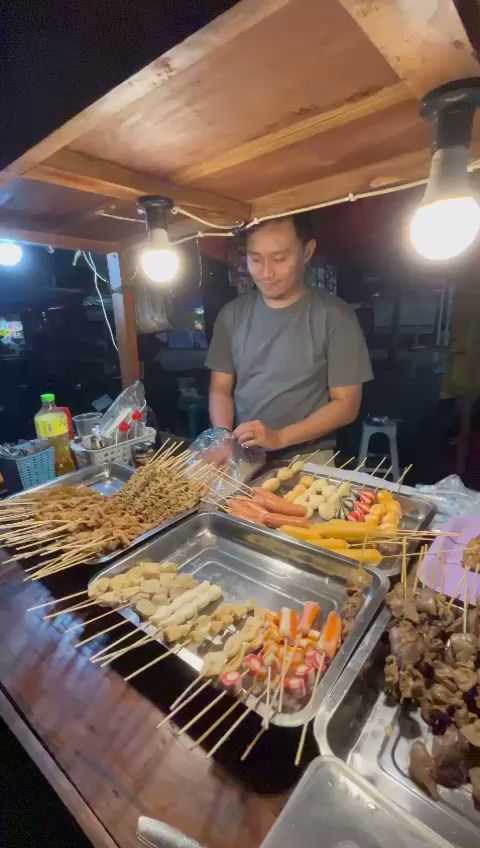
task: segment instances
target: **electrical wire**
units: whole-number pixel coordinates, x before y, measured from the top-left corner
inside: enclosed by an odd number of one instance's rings
[[[100,300],[101,306],[106,324],[108,328],[113,346],[118,354],[118,346],[116,342],[110,321],[107,314],[104,301],[98,283],[99,278],[109,286],[109,281],[98,273],[94,260],[90,251],[82,251],[83,258],[94,275],[94,285],[98,296]]]
[[[279,213],[254,218],[249,222],[229,227],[212,223],[198,217],[178,206],[174,207],[173,212],[182,214],[206,225],[230,231],[225,233],[217,232],[199,232],[173,243],[178,244],[197,238],[205,237],[236,236],[239,228],[245,230],[255,226],[265,221],[277,219],[345,203],[410,189],[428,183],[429,176],[418,180],[393,186],[386,187],[364,192],[353,193],[331,200],[313,204]],[[480,160],[474,160],[467,169],[471,172],[480,169]]]
[[[223,225],[211,222],[187,210],[180,206],[176,205],[170,210],[173,215],[181,214],[193,220],[208,226],[215,227],[221,230],[231,230],[244,227],[246,222],[243,220],[230,225]]]

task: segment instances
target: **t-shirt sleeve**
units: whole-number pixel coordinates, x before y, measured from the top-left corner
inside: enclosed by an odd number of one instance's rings
[[[230,337],[228,330],[228,320],[224,309],[222,309],[216,319],[212,338],[206,359],[206,367],[212,371],[216,371],[233,375],[235,372]]]
[[[354,311],[348,304],[338,301],[333,309],[329,310],[327,335],[328,387],[332,388],[362,384],[373,379],[373,375],[366,341]]]

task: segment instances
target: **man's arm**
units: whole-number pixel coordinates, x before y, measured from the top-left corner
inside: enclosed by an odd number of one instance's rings
[[[209,397],[209,411],[211,423],[215,427],[224,427],[231,431],[233,427],[234,419],[234,406],[233,393],[235,381],[235,375],[217,371],[212,371],[210,384]]]
[[[261,446],[268,450],[278,450],[320,438],[354,421],[359,413],[362,396],[362,384],[349,386],[330,388],[330,401],[318,410],[299,422],[280,429],[273,429],[268,427],[260,421],[254,421],[246,422],[238,426],[234,432],[241,445],[246,447]]]

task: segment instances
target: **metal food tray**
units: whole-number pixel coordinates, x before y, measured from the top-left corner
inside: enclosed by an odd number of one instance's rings
[[[393,491],[394,497],[400,502],[402,509],[402,519],[401,528],[418,531],[427,528],[430,524],[436,511],[435,505],[427,499],[404,494]],[[322,473],[313,470],[313,465],[310,471],[307,466],[301,474],[305,475],[327,479],[339,484],[343,482],[350,482],[353,494],[368,490],[374,491],[382,488],[382,478],[374,478],[368,474],[369,479],[378,483],[368,482],[364,484],[348,481],[347,472],[343,471],[340,476],[336,474],[337,469],[333,468],[331,473]],[[395,576],[400,573],[402,557],[400,553],[397,558],[389,559],[386,563],[375,566],[375,570],[379,571],[387,577]],[[261,475],[254,481],[256,486],[260,486],[266,480],[275,475],[276,471],[272,470],[269,472]],[[287,491],[295,485],[295,480],[284,485],[283,491]],[[410,542],[407,547],[408,553],[412,553],[416,547],[415,543]],[[322,523],[322,518],[313,516],[312,523]],[[332,555],[336,556],[336,552],[331,551]],[[289,523],[287,515],[285,523]],[[290,538],[282,534],[282,538]]]
[[[107,463],[102,466],[96,465],[90,465],[83,468],[27,490],[12,495],[11,500],[31,493],[62,486],[86,486],[107,497],[118,493],[134,473],[135,469],[121,463]],[[103,555],[88,563],[94,565],[108,562],[166,529],[171,527],[197,511],[197,507],[178,514],[139,536],[126,548]]]
[[[458,789],[449,789],[439,785],[440,801],[434,802],[409,778],[408,769],[410,747],[415,739],[424,739],[429,747],[431,740],[430,732],[419,711],[408,712],[397,704],[390,705],[383,690],[384,679],[383,670],[388,647],[382,638],[390,618],[389,610],[384,609],[321,706],[314,723],[314,733],[321,755],[335,755],[366,779],[377,789],[412,815],[458,848],[473,848],[480,844],[480,812],[475,811],[470,789],[465,786]]]
[[[334,560],[320,552],[302,544],[292,545],[271,531],[233,520],[230,516],[216,512],[204,512],[188,519],[179,526],[144,544],[132,553],[117,560],[115,564],[101,571],[96,577],[110,576],[126,571],[137,562],[145,559],[174,561],[181,571],[222,586],[225,601],[244,601],[252,597],[260,606],[277,611],[284,605],[299,609],[307,600],[316,601],[321,605],[323,621],[330,610],[340,608],[344,598],[346,581],[359,566],[346,560]],[[297,726],[303,723],[308,714],[316,711],[336,680],[370,624],[389,588],[389,582],[383,575],[372,573],[372,580],[363,605],[356,618],[354,626],[319,684],[315,701],[309,710],[305,707],[293,714],[286,714],[274,718],[273,723],[282,726]],[[214,647],[210,644],[201,653],[189,648],[184,648],[176,655],[198,672],[202,667],[202,653]],[[118,611],[146,633],[152,634],[154,629],[140,620],[132,609]],[[256,710],[263,716],[263,706]],[[220,638],[215,644],[223,644]],[[254,705],[253,699],[246,703]]]
[[[435,833],[413,818],[409,816],[339,759],[332,757],[317,757],[310,765],[260,848],[290,848],[295,845],[307,848],[374,848],[449,848],[449,844],[443,839],[438,839]]]

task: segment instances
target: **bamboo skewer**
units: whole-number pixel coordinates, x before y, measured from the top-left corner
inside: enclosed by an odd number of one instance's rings
[[[397,486],[397,492],[399,492],[401,488],[403,481],[413,467],[413,464],[411,464],[406,467],[401,475],[397,481],[396,480]]]
[[[120,627],[125,625],[127,623],[131,623],[126,619],[125,619],[98,632],[76,643],[75,643],[74,647],[77,648],[92,641],[109,632]]]
[[[86,619],[69,626],[64,632],[67,633],[85,626],[89,624],[111,615],[115,613],[132,605],[128,603],[123,605],[110,609],[103,613],[90,619]]]
[[[168,714],[156,725],[157,729],[161,728],[164,725],[170,721],[173,716],[182,709],[185,705],[189,703],[202,691],[211,684],[211,680],[207,678],[197,691],[191,694],[190,696],[183,700],[181,704],[170,710]],[[194,681],[198,683],[198,680]]]
[[[174,709],[180,701],[182,701],[186,696],[202,679],[201,672],[180,694],[172,703],[170,706],[170,709]]]
[[[96,600],[87,600],[75,605],[73,605],[64,609],[53,612],[43,616],[43,620],[46,621],[62,615],[68,613],[73,612],[84,609],[88,607],[98,605]]]
[[[89,658],[91,663],[102,662],[112,653],[116,654],[118,652],[112,650],[115,646],[123,642],[131,636],[138,634],[135,628],[128,633],[117,639],[112,643],[105,647],[99,650],[93,655]],[[126,618],[125,621],[129,621]]]
[[[368,472],[371,477],[375,476],[379,470],[383,465],[387,459],[385,455],[382,460],[381,460],[373,471],[369,472]]]
[[[306,708],[307,710],[307,717],[303,725],[294,763],[297,768],[300,763],[303,752],[308,725],[312,717],[309,713],[311,707],[314,700],[320,679],[320,676],[323,670],[323,666],[318,668],[316,674],[310,697]]]
[[[71,595],[64,596],[58,599],[51,600],[47,602],[35,605],[27,609],[26,611],[29,612],[56,604],[66,600],[83,595],[88,593],[88,590],[82,590],[82,591],[70,594]]]
[[[341,470],[345,468],[352,462],[357,458],[354,456],[352,457],[351,457],[345,462],[342,465],[338,466],[338,469]]]
[[[247,717],[252,711],[254,711],[266,693],[265,689],[255,700],[253,705],[246,708],[242,714],[233,724],[229,729],[206,754],[206,758],[211,758],[237,728]]]
[[[183,644],[177,645],[170,649],[165,653],[147,663],[125,677],[123,681],[127,682],[133,679],[145,670],[162,661],[171,655],[179,653],[183,648],[187,646],[191,642],[184,642]]]
[[[199,720],[227,695],[226,689],[215,698],[204,708],[190,720],[180,729],[177,731],[177,735],[179,736],[185,733]]]

